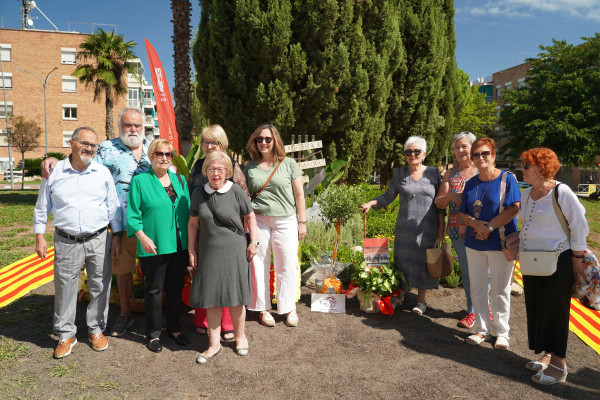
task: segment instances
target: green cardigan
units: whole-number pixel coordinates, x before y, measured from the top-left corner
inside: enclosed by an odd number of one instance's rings
[[[169,171],[169,176],[177,197],[174,205],[155,173],[151,170],[145,173],[134,176],[131,182],[127,206],[127,231],[128,237],[134,237],[136,232],[141,230],[154,242],[158,255],[177,252],[176,229],[179,233],[182,247],[185,251],[188,246],[188,238],[187,227],[189,215],[190,199],[187,184],[183,176],[180,182],[175,173]],[[144,251],[138,239],[137,244],[137,257],[145,257],[154,255]]]

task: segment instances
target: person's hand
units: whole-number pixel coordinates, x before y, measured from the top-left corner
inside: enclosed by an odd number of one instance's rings
[[[442,223],[439,227],[437,235],[437,240],[439,241],[443,241],[445,238],[445,227]]]
[[[53,169],[57,163],[58,161],[56,158],[50,157],[46,159],[41,163],[42,177],[43,178],[48,179]]]
[[[113,236],[112,239],[111,243],[110,252],[111,258],[115,259],[116,258],[120,255],[121,251],[121,237],[119,236]]]
[[[43,260],[46,258],[47,252],[47,243],[43,234],[36,234],[36,245],[35,249],[38,256]]]
[[[142,240],[140,240],[141,245],[143,249],[146,253],[150,253],[156,255],[157,255],[156,248],[155,244],[153,242],[148,236],[144,236]]]
[[[363,214],[366,214],[374,204],[373,205],[373,201],[369,201],[369,202],[362,204],[361,205],[361,210]]]
[[[489,223],[485,221],[476,220],[474,224],[472,225],[476,225],[472,228],[475,230],[476,234],[476,239],[482,241],[487,240],[489,236],[492,232],[489,231],[488,226]]]
[[[460,207],[460,206],[462,203],[462,195],[461,193],[451,192],[446,195],[450,197],[450,201],[455,203],[456,207]]]
[[[250,243],[247,248],[247,253],[246,251],[248,261],[251,261],[256,254],[257,250],[257,246],[251,243]]]
[[[585,273],[583,265],[583,259],[579,258],[572,258],[573,270],[574,277],[575,281],[576,284],[580,285],[584,285],[586,282],[585,277]]]
[[[306,223],[299,223],[298,226],[298,238],[300,241],[302,240],[306,237],[307,231]]]
[[[192,251],[188,250],[189,260],[189,265],[192,269],[196,270],[198,266],[197,263],[197,256],[195,251]]]

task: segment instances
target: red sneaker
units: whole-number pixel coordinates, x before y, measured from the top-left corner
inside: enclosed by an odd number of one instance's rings
[[[460,327],[469,328],[473,327],[473,326],[475,322],[475,317],[474,313],[468,313],[464,318],[459,321],[457,325]]]
[[[491,307],[491,305],[488,306],[489,310],[490,320],[493,321],[493,313]]]

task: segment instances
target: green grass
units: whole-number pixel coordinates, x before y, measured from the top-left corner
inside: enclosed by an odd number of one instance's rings
[[[74,366],[69,363],[65,362],[64,363],[60,363],[49,368],[50,374],[53,377],[63,377],[76,373],[76,370]]]
[[[25,344],[17,342],[13,340],[7,339],[0,339],[0,361],[3,362],[7,360],[15,359],[22,356],[26,354],[28,350],[28,348]]]

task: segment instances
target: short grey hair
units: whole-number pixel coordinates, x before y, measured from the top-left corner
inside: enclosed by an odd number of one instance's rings
[[[473,143],[476,139],[476,137],[472,132],[468,131],[464,131],[458,133],[454,135],[451,146],[452,150],[453,150],[457,141],[462,139],[466,137],[470,142],[470,144],[474,144]]]
[[[413,144],[415,144],[419,145],[420,149],[425,153],[427,152],[427,144],[425,139],[421,137],[417,136],[412,136],[408,138],[404,144],[404,149]]]
[[[91,127],[83,126],[78,128],[73,132],[71,139],[72,140],[77,140],[79,137],[81,131],[89,131],[93,133],[96,137],[96,141],[98,141],[98,135]]]
[[[121,132],[121,123],[122,117],[125,113],[130,112],[137,112],[140,116],[143,122],[144,118],[144,115],[142,111],[138,108],[130,107],[125,107],[120,110],[118,114],[117,122],[120,134]]]

